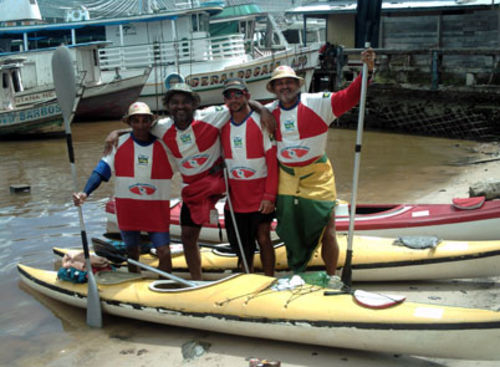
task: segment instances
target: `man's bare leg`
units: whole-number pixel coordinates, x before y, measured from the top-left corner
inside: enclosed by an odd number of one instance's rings
[[[127,257],[136,261],[140,260],[139,259],[140,253],[140,248],[136,246],[132,247],[127,247]],[[129,272],[138,273],[140,272],[139,268],[135,265],[128,263],[128,270]]]
[[[261,260],[263,267],[264,274],[268,276],[274,276],[275,260],[275,254],[273,245],[271,240],[270,231],[271,227],[271,223],[259,223],[257,231],[257,239],[260,249],[260,254]]]
[[[172,271],[172,265],[170,247],[167,243],[167,245],[161,246],[156,249],[157,255],[159,259],[159,262],[158,269],[169,273]]]
[[[202,276],[201,261],[201,257],[199,248],[197,243],[199,236],[201,228],[199,227],[185,226],[181,226],[181,239],[183,244],[184,254],[191,276],[192,280],[201,280]]]
[[[339,254],[339,248],[336,237],[335,222],[335,216],[333,213],[332,216],[327,224],[323,237],[321,255],[326,267],[326,271],[328,275],[335,275]]]

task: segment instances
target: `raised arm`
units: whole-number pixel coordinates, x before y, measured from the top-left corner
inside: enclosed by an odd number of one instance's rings
[[[332,102],[333,112],[337,118],[358,104],[360,96],[362,76],[361,73],[348,87],[333,94],[332,97]],[[373,75],[375,59],[375,52],[372,48],[368,48],[361,53],[361,60],[368,65],[368,78],[371,79]]]
[[[374,72],[375,68],[374,69],[375,63],[376,54],[375,51],[371,48],[367,48],[366,50],[362,51],[361,56],[361,60],[362,62],[367,64],[368,70],[369,78],[371,78]]]

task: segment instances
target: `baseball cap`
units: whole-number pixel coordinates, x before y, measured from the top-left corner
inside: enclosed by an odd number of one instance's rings
[[[223,93],[228,90],[237,90],[244,91],[248,90],[248,88],[245,82],[240,78],[230,78],[225,81],[224,86]]]

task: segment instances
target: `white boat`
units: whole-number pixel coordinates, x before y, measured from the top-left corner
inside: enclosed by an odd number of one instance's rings
[[[118,74],[108,82],[103,82],[100,70],[96,64],[94,58],[98,51],[99,47],[103,47],[107,43],[99,42],[83,44],[70,47],[70,51],[75,61],[75,68],[77,73],[85,86],[75,117],[76,120],[93,120],[120,119],[126,112],[129,105],[137,100],[148,77],[151,69],[146,67],[142,72],[136,71],[135,75],[125,78]],[[22,106],[34,103],[47,101],[56,97],[50,64],[54,48],[49,48],[30,51],[10,53],[0,58],[8,60],[14,58],[23,60],[22,66],[19,70],[19,79],[15,93],[15,101],[17,106]]]
[[[20,83],[19,70],[22,65],[22,60],[16,59],[0,60],[0,72],[2,79],[2,84],[0,88],[0,136],[24,136],[29,135],[33,136],[53,134],[62,134],[64,131],[62,112],[55,98],[49,99],[43,102],[26,104],[22,106],[17,106],[14,97],[16,88],[18,88]]]
[[[275,66],[286,64],[291,66],[306,79],[305,90],[310,85],[314,67],[318,64],[318,47],[286,47],[280,50],[261,50],[256,47],[253,54],[246,52],[244,35],[238,33],[212,37],[209,28],[210,16],[221,11],[223,7],[216,5],[199,5],[195,7],[189,5],[175,7],[177,10],[109,19],[89,20],[58,24],[6,27],[0,28],[0,42],[12,40],[12,34],[16,34],[24,40],[23,46],[24,52],[35,46],[30,40],[35,34],[43,39],[38,42],[48,42],[44,37],[54,36],[54,43],[71,39],[70,45],[77,45],[90,38],[111,43],[100,48],[90,61],[98,65],[104,83],[112,81],[118,73],[123,78],[130,77],[146,67],[153,67],[149,78],[141,93],[140,99],[147,103],[155,110],[163,110],[161,99],[166,90],[165,81],[174,81],[181,75],[200,95],[204,105],[222,102],[221,93],[224,80],[237,75],[244,78],[254,99],[263,100],[274,98],[264,87]],[[15,45],[11,42],[11,50]]]
[[[70,34],[65,34],[67,28],[63,25],[58,24],[47,27],[42,19],[36,2],[16,0],[4,0],[0,5],[0,26],[0,59],[23,59],[23,63],[16,76],[14,88],[15,92],[15,103],[19,107],[50,100],[56,98],[55,94],[51,64],[52,55],[55,47],[74,39],[69,49],[75,62],[75,70],[80,77],[85,88],[75,116],[75,120],[119,119],[125,114],[129,105],[137,100],[149,75],[150,68],[146,67],[138,70],[125,78],[117,72],[110,80],[103,82],[97,56],[99,47],[104,47],[108,43],[100,41],[91,35],[82,39],[78,42],[73,30]],[[32,31],[37,34],[27,34]]]

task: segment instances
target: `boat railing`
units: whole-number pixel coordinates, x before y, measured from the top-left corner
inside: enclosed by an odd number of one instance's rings
[[[203,38],[187,39],[171,42],[155,42],[147,44],[138,45],[116,46],[103,48],[99,50],[99,59],[101,70],[128,69],[165,65],[174,65],[186,63],[213,61],[211,60],[234,58],[241,58],[245,57],[245,52],[243,35],[228,35],[209,38]]]

